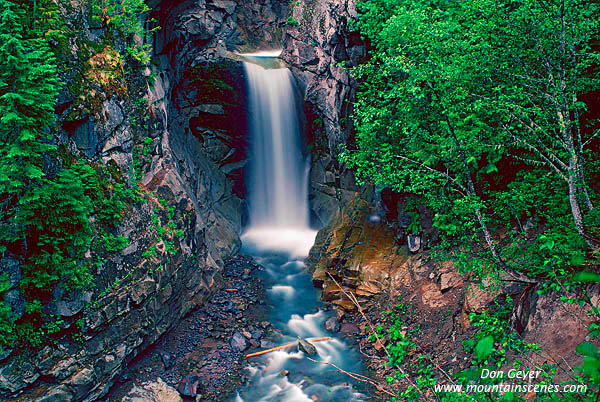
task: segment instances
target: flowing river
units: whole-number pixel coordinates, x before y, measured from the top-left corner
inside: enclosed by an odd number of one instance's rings
[[[296,341],[298,336],[306,339],[326,337],[330,339],[313,343],[318,353],[310,358],[319,362],[329,362],[348,371],[362,373],[363,369],[359,353],[337,336],[324,330],[324,322],[334,314],[330,311],[326,311],[304,262],[317,234],[309,225],[308,178],[309,162],[302,152],[301,134],[298,114],[300,110],[292,74],[287,68],[277,68],[276,54],[244,55],[251,61],[245,64],[248,86],[250,115],[251,153],[248,183],[250,206],[248,227],[242,236],[243,252],[254,256],[257,262],[265,267],[262,278],[268,290],[267,306],[271,323],[282,332],[268,340],[275,346]],[[235,402],[363,401],[365,396],[359,392],[361,384],[329,365],[311,361],[296,345],[289,348],[250,358],[249,381],[236,393]]]

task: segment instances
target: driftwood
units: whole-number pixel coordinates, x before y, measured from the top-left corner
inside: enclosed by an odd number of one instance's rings
[[[246,355],[247,358],[266,354],[275,351],[287,348],[288,347],[298,344],[298,341],[294,341],[277,347],[249,354]],[[315,338],[307,339],[308,341],[313,342],[328,340],[331,338],[329,337],[324,337],[320,338]]]

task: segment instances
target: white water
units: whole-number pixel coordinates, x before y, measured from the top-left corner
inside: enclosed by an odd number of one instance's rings
[[[249,94],[251,147],[250,186],[250,227],[266,226],[281,228],[308,228],[309,224],[307,187],[306,182],[306,162],[301,151],[300,127],[292,76],[288,68],[274,69],[265,69],[257,64],[244,63],[248,81]]]
[[[270,322],[281,332],[267,335],[267,339],[277,345],[295,341],[298,335],[306,338],[332,336],[330,340],[315,343],[318,353],[313,359],[332,363],[351,371],[360,372],[362,367],[358,353],[333,335],[324,330],[323,324],[332,313],[324,311],[304,262],[314,242],[316,233],[309,225],[308,182],[308,164],[302,154],[300,126],[298,118],[299,109],[295,99],[293,77],[288,69],[263,69],[259,64],[245,63],[248,81],[251,137],[249,189],[250,208],[248,229],[241,237],[245,252],[254,255],[257,262],[266,268],[263,280],[267,288],[267,306],[270,310]],[[312,402],[313,400],[343,402],[362,400],[362,396],[350,383],[351,379],[327,365],[311,362],[295,346],[250,359],[248,382],[238,391],[234,402]],[[264,65],[274,66],[272,55],[245,55],[249,60],[266,59]],[[281,375],[281,370],[289,370],[289,376]]]

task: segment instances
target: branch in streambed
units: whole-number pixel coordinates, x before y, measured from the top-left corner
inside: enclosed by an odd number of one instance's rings
[[[294,341],[277,347],[253,353],[246,355],[247,358],[252,357],[253,357],[265,354],[275,351],[287,348],[288,347],[293,346],[298,344],[298,341]],[[321,341],[328,340],[331,338],[329,337],[323,337],[319,338],[313,338],[307,339],[307,341],[312,342],[316,342]]]

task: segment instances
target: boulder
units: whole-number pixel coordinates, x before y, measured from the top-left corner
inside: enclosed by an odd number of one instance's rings
[[[239,332],[235,332],[233,336],[230,341],[230,344],[233,350],[237,352],[242,352],[249,348],[246,338],[243,334]]]
[[[123,398],[122,402],[183,402],[182,398],[176,390],[168,385],[159,377],[156,382],[147,382],[140,385],[141,386],[134,385],[131,391]]]
[[[298,337],[298,349],[303,352],[310,356],[313,356],[317,354],[317,350],[316,347],[309,342],[304,339],[300,337]]]
[[[421,247],[421,237],[417,235],[411,234],[407,236],[407,245],[410,252],[414,253],[418,252]]]

